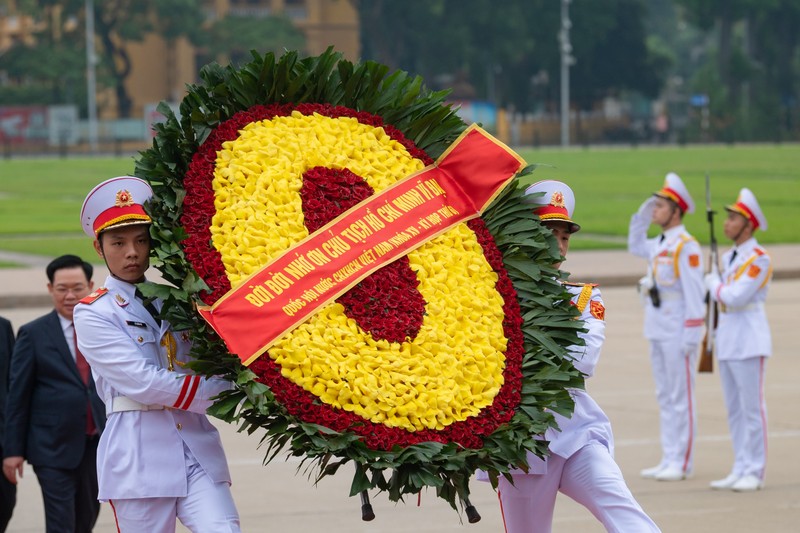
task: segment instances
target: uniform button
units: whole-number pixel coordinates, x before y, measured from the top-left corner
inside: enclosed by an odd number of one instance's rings
[[[137,341],[141,343],[144,340],[143,337],[139,336],[137,340]]]
[[[177,429],[180,430],[182,429],[182,424],[180,423],[179,422],[176,426]]]

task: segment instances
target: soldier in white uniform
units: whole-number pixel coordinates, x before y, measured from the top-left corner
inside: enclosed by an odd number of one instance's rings
[[[609,419],[585,389],[572,389],[571,394],[575,402],[574,414],[569,418],[553,413],[561,431],[549,428],[544,436],[549,443],[550,455],[544,460],[528,453],[529,473],[517,471],[513,473],[514,485],[501,477],[498,484],[501,509],[507,533],[550,532],[552,527],[553,514],[557,493],[561,492],[583,505],[611,532],[631,532],[660,531],[633,497],[613,456],[613,436]],[[574,346],[569,350],[575,359],[575,366],[589,378],[593,375],[604,340],[604,306],[599,290],[592,284],[565,283],[565,288],[572,296],[572,302],[579,310],[588,332],[580,334],[586,346]],[[526,191],[528,202],[538,206],[535,211],[557,240],[562,257],[567,255],[570,236],[581,228],[571,218],[575,203],[573,191],[563,182],[545,180],[530,186]],[[544,197],[529,196],[544,192]],[[477,478],[486,480],[485,473]]]
[[[680,481],[691,475],[693,467],[693,453],[697,422],[695,394],[696,363],[704,330],[705,298],[701,252],[699,244],[686,230],[683,224],[683,215],[694,211],[694,203],[685,185],[677,174],[669,173],[661,190],[654,193],[631,218],[628,239],[628,252],[648,260],[648,274],[639,282],[645,306],[644,335],[649,341],[651,362],[660,414],[661,459],[657,465],[640,471],[643,477],[666,481]],[[647,231],[651,223],[661,226],[663,232],[655,238],[647,238]]]
[[[91,365],[99,395],[105,402],[108,419],[98,450],[99,500],[110,502],[120,533],[175,532],[177,518],[192,532],[240,532],[238,514],[230,492],[230,475],[219,435],[205,415],[213,397],[230,387],[230,383],[220,379],[207,379],[193,374],[184,368],[190,347],[186,333],[173,331],[170,324],[155,317],[162,306],[160,301],[145,302],[137,294],[136,283],[142,282],[149,263],[149,217],[141,206],[153,195],[149,185],[138,178],[120,176],[101,183],[88,194],[81,210],[81,224],[111,273],[103,287],[84,299],[75,309],[74,318],[79,348]]]
[[[722,256],[722,274],[714,264],[710,273],[706,275],[705,282],[712,298],[719,303],[719,317],[716,335],[717,356],[734,452],[733,468],[727,477],[712,482],[711,487],[718,490],[755,491],[763,486],[767,454],[766,409],[764,386],[766,361],[772,350],[770,330],[764,306],[772,271],[771,259],[753,236],[756,229],[767,230],[767,221],[753,193],[743,187],[735,204],[727,206],[728,215],[724,227],[724,234],[734,242],[734,247]]]

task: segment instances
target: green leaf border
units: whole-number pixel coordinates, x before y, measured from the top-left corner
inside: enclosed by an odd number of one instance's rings
[[[533,172],[533,166],[523,170],[482,215],[501,252],[521,305],[525,346],[522,401],[512,420],[485,439],[483,449],[466,449],[458,445],[429,442],[383,452],[367,448],[355,433],[338,432],[293,418],[273,397],[267,386],[255,381],[255,373],[242,366],[195,311],[196,294],[207,287],[185,258],[180,243],[186,236],[179,219],[185,193],[182,182],[193,155],[212,130],[234,114],[258,104],[315,102],[342,106],[379,115],[435,159],[467,127],[445,100],[447,92],[426,90],[421,79],[374,62],[352,63],[344,59],[330,48],[320,56],[301,58],[293,51],[280,57],[252,52],[253,60],[239,67],[210,64],[200,70],[201,84],[190,85],[180,107],[180,120],[163,102],[158,108],[168,119],[157,126],[152,148],[140,153],[134,174],[150,182],[155,194],[147,208],[154,222],[151,228],[154,260],[164,279],[175,286],[144,284],[142,291],[165,299],[164,314],[176,329],[190,330],[194,344],[192,369],[204,375],[223,375],[235,383],[235,389],[222,394],[208,413],[239,425],[239,430],[251,434],[264,431],[260,442],[266,447],[265,464],[287,448],[290,455],[302,458],[299,467],[317,481],[336,472],[345,462],[355,463],[350,496],[372,488],[385,491],[393,502],[430,486],[454,508],[469,495],[469,477],[478,469],[487,471],[495,487],[499,476],[517,467],[526,468],[526,452],[545,456],[548,443],[533,437],[556,425],[551,412],[568,413],[574,408],[567,388],[583,387],[583,377],[573,366],[565,347],[581,343],[577,335],[583,325],[557,278],[562,274],[552,266],[561,258],[555,240],[523,202],[519,178]]]

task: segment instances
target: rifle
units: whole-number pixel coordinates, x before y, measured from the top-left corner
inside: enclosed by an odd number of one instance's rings
[[[702,345],[698,366],[698,372],[705,373],[709,373],[713,372],[713,360],[714,334],[717,325],[718,311],[717,302],[714,301],[709,293],[706,293],[706,301],[705,334]],[[709,273],[713,270],[714,266],[718,264],[718,249],[714,229],[713,220],[715,212],[711,208],[710,179],[706,172],[705,181],[706,205],[707,220],[708,220],[710,231],[710,244]]]

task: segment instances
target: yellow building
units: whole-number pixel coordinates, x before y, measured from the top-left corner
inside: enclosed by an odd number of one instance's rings
[[[358,15],[352,3],[346,0],[208,0],[204,9],[209,24],[229,14],[257,18],[280,14],[289,18],[306,37],[306,54],[317,55],[331,45],[348,59],[356,61],[359,57],[359,30]],[[146,106],[163,100],[180,101],[186,84],[199,81],[198,74],[206,56],[184,39],[170,46],[158,36],[152,35],[140,43],[131,43],[128,48],[132,62],[132,70],[127,83],[127,89],[133,100],[132,117],[141,117]],[[113,90],[97,96],[100,116],[110,118],[108,112],[115,112]]]
[[[359,32],[358,13],[349,0],[206,0],[203,8],[208,25],[229,14],[254,18],[283,15],[290,19],[306,38],[305,54],[314,55],[322,52],[329,46],[333,46],[349,60],[359,59]],[[132,100],[131,118],[141,118],[149,106],[164,100],[177,102],[183,97],[185,84],[199,82],[198,73],[207,56],[202,50],[198,50],[185,39],[169,44],[158,35],[150,34],[141,42],[129,42],[126,47],[131,61],[131,71],[126,81],[126,88]],[[15,2],[10,1],[0,11],[0,53],[15,42],[29,40],[36,23],[15,10]],[[117,118],[116,96],[112,87],[97,93],[98,116],[104,119]]]

